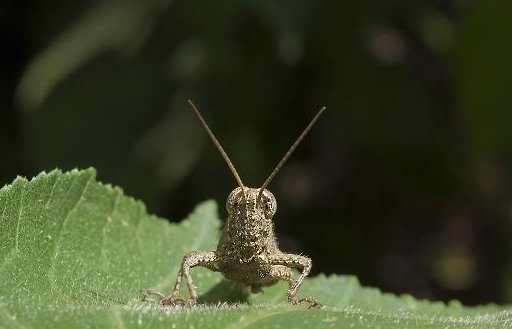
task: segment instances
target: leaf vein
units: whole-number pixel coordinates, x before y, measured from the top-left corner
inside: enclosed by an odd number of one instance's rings
[[[75,210],[77,206],[83,199],[84,194],[88,186],[93,178],[92,173],[84,186],[80,195],[73,207],[69,209],[60,226],[54,246],[53,257],[51,257],[49,274],[48,275],[51,287],[58,293],[63,296],[60,289],[56,284],[55,275],[55,269],[57,256],[60,248],[60,241],[62,236],[62,232],[69,218],[69,215]],[[66,192],[66,195],[68,195],[70,190],[74,187],[78,179],[75,179],[71,185]]]
[[[269,311],[268,309],[264,309],[261,313],[251,313],[250,315],[242,317],[237,323],[233,323],[226,329],[231,329],[238,328],[236,329],[245,328],[266,318],[285,313],[301,311],[303,310],[288,307],[286,308],[280,308],[273,311]]]
[[[19,226],[22,212],[23,208],[23,200],[25,193],[25,189],[23,189],[20,194],[19,207],[19,209],[17,221],[15,239],[15,244],[14,253],[19,252],[19,245],[18,247],[19,241]]]
[[[102,239],[101,244],[100,251],[102,262],[102,268],[106,270],[108,267],[108,260],[107,258],[105,245],[107,240],[107,228],[109,224],[113,222],[112,218],[117,208],[121,193],[117,191],[116,190],[117,193],[111,211],[106,216],[102,230]]]
[[[53,196],[54,191],[57,184],[60,180],[61,179],[61,175],[59,175],[55,181],[53,185],[50,193],[44,205],[41,209],[41,211],[38,217],[38,221],[41,219],[49,203]]]

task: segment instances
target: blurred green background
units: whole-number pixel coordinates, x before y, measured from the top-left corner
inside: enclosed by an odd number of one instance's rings
[[[377,286],[386,291],[442,300],[459,299],[467,304],[512,301],[511,233],[512,167],[512,2],[495,0],[289,1],[112,0],[108,1],[8,0],[0,1],[0,184],[10,183],[16,175],[32,176],[43,170],[97,167],[100,181],[114,183],[147,204],[150,212],[179,221],[200,201],[212,198],[221,203],[221,217],[225,216],[224,201],[236,183],[185,101],[192,98],[226,149],[247,186],[259,186],[320,106],[328,106],[326,113],[270,186],[280,205],[274,221],[283,249],[312,256],[315,272],[356,274],[365,285]]]

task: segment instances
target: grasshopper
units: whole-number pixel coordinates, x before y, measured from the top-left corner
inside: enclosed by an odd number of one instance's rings
[[[171,295],[167,296],[153,289],[143,290],[141,294],[143,299],[149,295],[155,295],[159,297],[163,306],[182,304],[189,306],[197,304],[198,294],[190,273],[190,269],[197,266],[201,266],[221,273],[228,279],[251,287],[251,292],[255,293],[260,292],[262,287],[274,285],[280,280],[288,281],[289,287],[287,295],[289,303],[294,304],[308,303],[309,307],[322,308],[321,304],[311,297],[297,298],[299,289],[312,268],[312,262],[310,258],[300,255],[285,253],[280,250],[276,239],[272,220],[277,208],[277,203],[273,194],[266,188],[326,108],[322,107],[286,153],[260,188],[251,188],[245,186],[228,156],[194,104],[189,99],[188,103],[197,116],[231,171],[238,185],[229,195],[226,204],[228,218],[222,231],[217,247],[215,251],[191,251],[183,257]],[[188,287],[189,299],[183,299],[180,295],[180,287],[183,277]],[[302,271],[297,279],[293,281],[292,268]]]

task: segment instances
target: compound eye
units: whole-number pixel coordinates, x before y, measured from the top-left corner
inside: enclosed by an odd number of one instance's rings
[[[267,190],[264,190],[262,194],[262,198],[263,208],[265,216],[267,219],[271,219],[274,215],[277,209],[277,203],[275,198],[271,192]]]
[[[227,199],[226,206],[227,212],[230,214],[236,211],[243,198],[243,196],[242,191],[240,187],[237,187],[230,193]]]

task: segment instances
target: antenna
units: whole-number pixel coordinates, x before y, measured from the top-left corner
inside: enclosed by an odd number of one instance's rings
[[[236,181],[240,187],[242,191],[243,198],[245,199],[244,186],[241,179],[236,170],[234,166],[228,156],[215,136],[209,127],[206,123],[199,111],[196,107],[191,100],[188,100],[189,105],[194,111],[198,117],[203,126],[213,142],[228,166],[232,173]]]
[[[257,201],[258,203],[263,192],[288,159],[293,152],[315,123],[321,115],[326,109],[326,107],[322,107],[313,118],[297,139],[286,153],[266,180],[261,187],[257,197]]]

